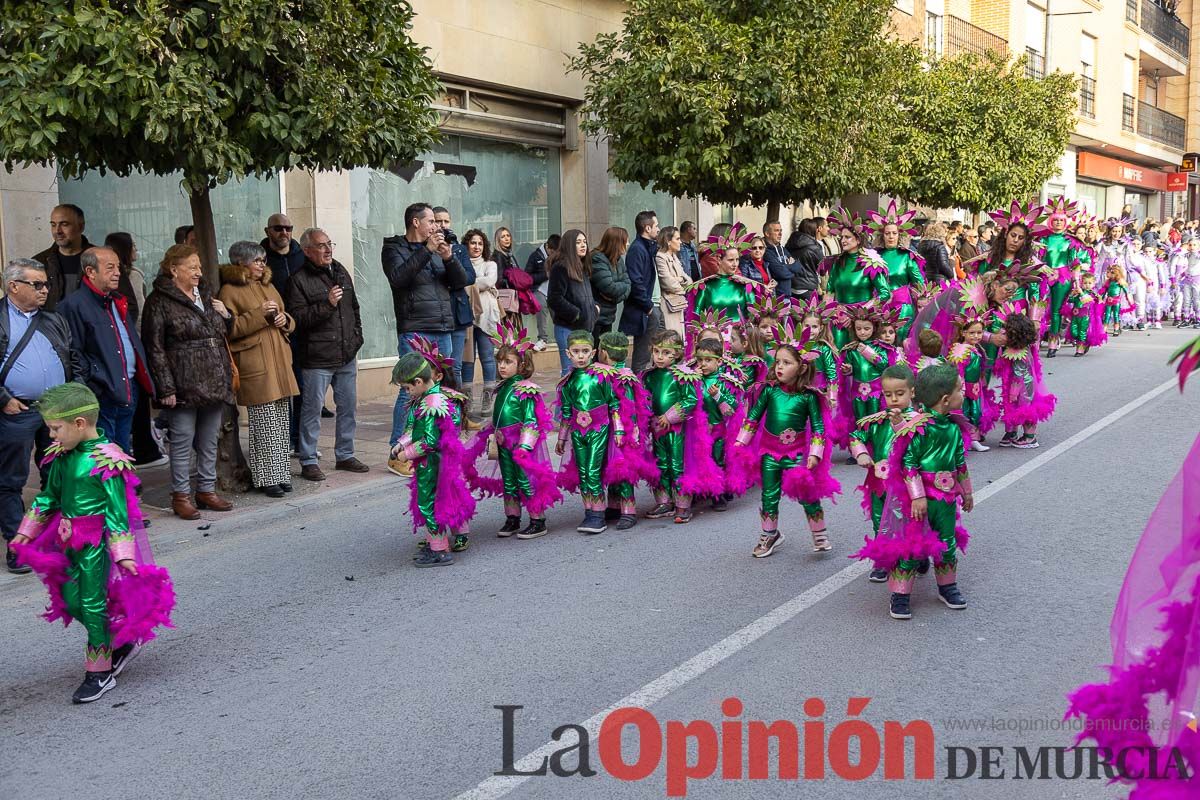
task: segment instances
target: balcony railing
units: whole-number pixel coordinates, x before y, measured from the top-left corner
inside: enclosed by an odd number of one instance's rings
[[[981,56],[991,53],[1003,55],[1007,54],[1007,40],[957,17],[948,15],[944,19],[945,55],[952,56],[967,52],[974,53]]]
[[[1131,95],[1127,94],[1123,94],[1122,119],[1122,129],[1132,133],[1135,129],[1135,98]]]
[[[1138,20],[1138,16],[1139,0],[1126,0],[1126,20],[1137,24]]]
[[[1183,150],[1185,146],[1186,122],[1183,118],[1176,116],[1145,102],[1139,102],[1137,112],[1137,133],[1144,137],[1179,150]]]
[[[1031,48],[1026,46],[1026,62],[1025,73],[1027,77],[1034,78],[1041,78],[1045,77],[1045,55]]]
[[[1141,0],[1141,12],[1139,24],[1143,30],[1184,60],[1188,60],[1190,53],[1190,31],[1178,17],[1168,11],[1154,0]]]
[[[1095,110],[1096,84],[1095,79],[1087,76],[1080,76],[1079,107],[1081,116],[1093,119],[1096,117]]]

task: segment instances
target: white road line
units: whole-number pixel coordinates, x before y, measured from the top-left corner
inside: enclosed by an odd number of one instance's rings
[[[786,623],[839,589],[858,580],[871,566],[866,562],[856,562],[789,600],[720,641],[584,721],[582,725],[591,737],[596,737],[605,718],[621,707],[649,707]],[[1133,400],[976,492],[976,505],[993,496],[1177,385],[1177,378],[1172,378]],[[453,800],[496,800],[511,793],[528,780],[529,776],[491,776]],[[562,747],[561,742],[548,742],[516,762],[516,771],[529,772],[541,767],[542,761]]]

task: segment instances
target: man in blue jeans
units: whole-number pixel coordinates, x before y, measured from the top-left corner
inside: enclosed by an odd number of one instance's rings
[[[22,491],[29,477],[30,457],[37,450],[44,450],[50,441],[41,417],[33,405],[44,391],[69,380],[86,377],[78,351],[72,347],[70,327],[58,314],[42,310],[49,296],[49,283],[44,265],[28,258],[9,261],[4,270],[4,297],[0,298],[0,529],[6,544],[15,536],[25,511]],[[30,567],[17,565],[14,554],[6,549],[6,568],[14,574],[29,573]]]
[[[381,256],[382,268],[392,290],[398,337],[398,353],[402,356],[411,349],[408,345],[409,338],[415,333],[435,342],[442,354],[453,354],[453,334],[457,327],[451,293],[472,283],[462,264],[455,258],[450,244],[437,224],[432,207],[425,203],[413,203],[404,212],[405,234],[384,239]],[[390,441],[393,446],[401,437],[407,417],[409,401],[407,393],[401,388],[395,403]],[[389,461],[389,469],[397,474],[404,474],[401,463]]]

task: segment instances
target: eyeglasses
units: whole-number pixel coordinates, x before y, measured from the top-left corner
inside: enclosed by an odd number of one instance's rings
[[[266,264],[266,260],[265,257],[257,257],[253,259],[252,258],[251,263],[254,264]]]
[[[760,245],[756,245],[751,247],[751,250],[760,251],[765,250],[765,246]]]
[[[331,251],[336,247],[335,243],[331,242],[314,242],[309,245],[312,249],[322,250],[327,249]]]
[[[287,232],[293,232],[293,226],[289,225],[286,226],[282,225],[275,225],[270,227],[273,232],[278,233],[286,231]]]
[[[29,286],[38,292],[43,291],[47,291],[50,285],[49,281],[31,281],[23,279],[13,279],[13,282],[25,284]]]

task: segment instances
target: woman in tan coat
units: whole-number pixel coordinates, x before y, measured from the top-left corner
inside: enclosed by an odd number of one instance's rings
[[[684,336],[684,314],[687,304],[687,293],[691,283],[679,257],[681,239],[678,229],[672,226],[661,228],[658,239],[658,248],[655,261],[660,297],[660,307],[663,317],[664,329],[673,330]]]
[[[291,351],[285,334],[294,331],[295,321],[285,312],[283,301],[271,281],[271,271],[266,265],[264,248],[252,242],[240,241],[230,247],[230,258],[233,263],[222,267],[219,297],[233,316],[229,342],[239,373],[238,404],[246,406],[249,420],[249,463],[254,486],[268,496],[278,498],[291,489],[289,454],[289,399],[299,392],[293,373]]]

